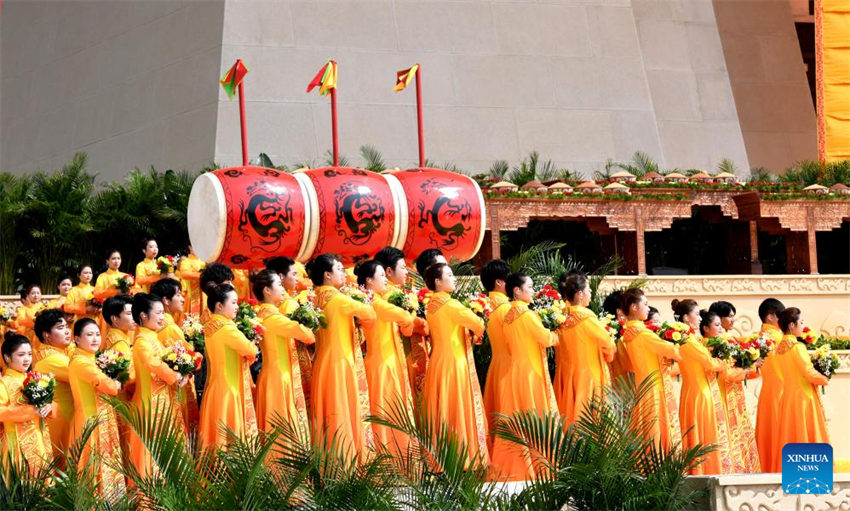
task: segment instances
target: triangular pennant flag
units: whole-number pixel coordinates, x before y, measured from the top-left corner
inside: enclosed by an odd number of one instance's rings
[[[239,58],[235,63],[220,80],[221,85],[230,100],[236,93],[236,91],[238,86],[241,82],[249,70]]]
[[[333,60],[329,59],[327,63],[323,66],[309,84],[306,91],[311,92],[314,88],[318,86],[320,95],[324,95],[329,91],[336,88],[337,78],[337,63]]]
[[[402,91],[408,86],[415,76],[417,71],[420,65],[416,64],[410,68],[403,70],[397,72],[397,81],[393,91],[398,92]]]

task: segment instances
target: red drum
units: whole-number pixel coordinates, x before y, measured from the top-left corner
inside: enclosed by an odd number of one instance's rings
[[[397,207],[399,187],[393,188],[384,175],[352,167],[323,167],[296,174],[297,179],[305,185],[312,215],[310,233],[307,247],[301,259],[305,260],[317,255],[330,252],[341,255],[346,265],[372,256],[383,247],[397,244],[404,218],[396,214],[401,208]]]
[[[198,257],[205,261],[220,261],[232,267],[250,269],[263,267],[266,259],[280,255],[295,257],[304,252],[313,217],[305,213],[307,206],[303,185],[291,174],[269,168],[246,166],[221,169],[199,176],[193,185],[189,199],[187,216],[190,240]]]
[[[441,169],[427,168],[417,168],[386,175],[399,181],[406,199],[409,222],[407,228],[399,240],[399,245],[409,260],[413,260],[423,251],[430,248],[440,249],[446,257],[464,261],[472,259],[482,245],[485,229],[485,207],[482,193],[477,183],[469,177]]]

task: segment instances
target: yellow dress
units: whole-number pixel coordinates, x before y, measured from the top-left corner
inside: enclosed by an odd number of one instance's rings
[[[45,308],[44,303],[38,302],[37,303],[24,305],[18,308],[15,319],[9,322],[9,327],[17,332],[18,334],[26,336],[31,342],[33,349],[37,349],[41,342],[35,336],[34,328],[35,316]]]
[[[51,438],[55,455],[58,457],[67,450],[71,424],[74,416],[74,403],[69,382],[69,374],[68,370],[70,358],[73,353],[73,344],[63,350],[43,343],[39,348],[34,350],[33,359],[33,370],[47,374],[53,374],[56,381],[54,396],[54,402],[59,405],[53,417],[45,419]]]
[[[400,405],[406,407],[409,419],[413,419],[413,399],[408,376],[405,356],[400,335],[412,335],[415,317],[407,311],[389,303],[386,299],[392,291],[388,291],[384,297],[375,295],[373,303],[376,320],[367,324],[363,328],[367,348],[367,352],[364,363],[369,390],[369,399],[372,414],[385,416],[392,410],[397,410]],[[396,430],[385,426],[372,424],[377,447],[389,448],[390,453],[406,454],[410,440],[408,436]]]
[[[258,353],[257,347],[240,332],[233,321],[217,314],[211,314],[210,320],[204,325],[207,367],[207,378],[200,410],[199,439],[202,447],[226,447],[229,439],[221,430],[221,426],[225,426],[238,436],[243,437],[258,435],[257,420],[251,390],[252,380],[248,369]]]
[[[252,297],[251,289],[248,270],[237,269],[233,269],[234,278],[232,282],[237,294],[239,301],[246,301]]]
[[[690,338],[680,349],[682,359],[679,363],[682,379],[682,384],[679,415],[682,432],[682,448],[694,448],[698,444],[707,445],[716,444],[717,449],[705,455],[702,462],[691,471],[692,475],[724,474],[733,472],[729,449],[726,415],[717,381],[717,373],[724,370],[725,364],[721,361],[712,357],[707,348],[698,339]]]
[[[558,407],[548,369],[546,349],[559,343],[558,336],[544,327],[538,315],[529,309],[527,302],[513,301],[504,317],[504,336],[510,359],[510,366],[508,377],[501,381],[499,392],[503,407],[502,413],[509,416],[518,412],[533,411],[542,416],[551,413],[558,414]],[[491,473],[494,478],[506,480],[527,480],[535,477],[535,467],[528,453],[505,441],[497,438],[494,442],[492,457]]]
[[[42,430],[40,417],[33,406],[25,403],[21,391],[26,375],[6,367],[0,380],[0,423],[2,423],[2,432],[0,446],[0,464],[5,465],[9,459],[9,454],[15,463],[21,463],[25,458],[29,464],[30,474],[37,475],[39,471],[50,463],[52,456],[50,445],[50,438],[47,425]]]
[[[94,294],[94,287],[90,284],[80,283],[70,290],[64,304],[63,310],[67,313],[74,315],[74,321],[87,317],[96,321],[101,327],[102,319],[98,313],[86,314],[86,308],[89,300]]]
[[[313,356],[315,352],[315,343],[309,346],[303,343],[296,343],[296,349],[300,372],[302,392],[304,396],[308,418],[310,409],[311,397],[311,384],[313,360]],[[295,311],[299,306],[297,301],[286,292],[279,306],[279,310],[283,315],[287,317]]]
[[[634,373],[636,385],[639,387],[644,380],[652,374],[653,382],[650,393],[637,406],[634,413],[643,420],[653,420],[652,431],[656,444],[660,443],[664,449],[668,449],[682,439],[677,407],[673,393],[673,387],[669,372],[669,360],[679,355],[679,347],[661,339],[646,327],[643,321],[635,320],[626,323],[623,341],[631,367]]]
[[[127,403],[131,401],[135,389],[136,375],[133,359],[133,343],[131,335],[120,330],[108,326],[101,347],[101,351],[112,349],[130,357],[131,361],[128,370],[128,380],[123,385],[117,396],[121,400]],[[120,417],[117,417],[118,423],[119,435],[122,451],[125,455],[125,459],[129,459],[130,439],[132,435],[132,429],[130,425]]]
[[[769,354],[760,370],[762,377],[762,384],[758,399],[756,425],[755,431],[762,471],[770,471],[775,467],[781,467],[781,450],[782,446],[778,444],[779,440],[776,429],[779,419],[779,409],[782,399],[784,384],[783,375],[776,360],[775,351]],[[778,327],[768,324],[763,324],[759,335],[772,338],[778,345],[782,339],[782,332]]]
[[[54,299],[48,301],[46,308],[51,309],[59,309],[64,311],[64,306],[67,300],[67,296],[61,296]]]
[[[177,275],[180,280],[185,300],[185,306],[184,308],[187,313],[200,314],[204,308],[204,298],[200,288],[200,274],[205,267],[205,263],[192,253],[179,259]]]
[[[568,426],[578,419],[582,411],[595,395],[600,395],[604,387],[610,383],[610,376],[608,364],[616,355],[616,347],[598,318],[591,310],[580,306],[568,306],[565,311],[568,320],[558,332],[560,343],[555,349],[557,362],[554,383],[554,390],[558,403],[558,407]]]
[[[120,293],[119,289],[115,286],[118,279],[130,274],[128,274],[117,270],[107,269],[106,271],[98,275],[93,293],[94,297],[103,301]]]
[[[483,398],[483,404],[487,421],[488,443],[488,449],[492,450],[493,442],[492,430],[495,424],[494,414],[503,413],[500,397],[499,388],[500,382],[507,378],[510,370],[511,362],[504,336],[504,316],[510,308],[510,302],[504,293],[494,291],[488,294],[492,311],[486,326],[486,330],[492,351],[490,364],[487,372]]]
[[[273,305],[263,303],[260,307],[257,315],[262,321],[264,332],[260,345],[263,356],[263,364],[257,380],[257,397],[256,410],[258,430],[272,431],[274,419],[278,417],[284,421],[289,421],[292,425],[300,428],[303,434],[307,435],[309,431],[306,402],[301,385],[300,367],[296,347],[296,340],[302,343],[315,343],[315,337],[312,331],[280,313],[279,309]]]
[[[160,272],[154,259],[145,258],[145,259],[137,264],[135,278],[136,284],[142,292],[149,293],[150,286],[159,280],[163,277]]]
[[[194,376],[190,374],[188,383],[177,390],[177,398],[181,411],[186,431],[196,431],[199,420],[199,408],[194,383]],[[164,347],[179,345],[190,351],[194,351],[193,345],[185,340],[184,334],[182,330],[175,322],[171,314],[165,312],[164,317],[164,326],[157,334],[159,340]]]
[[[87,465],[92,450],[98,454],[94,462],[100,494],[127,493],[123,474],[116,468],[122,465],[122,456],[117,419],[114,409],[101,399],[100,393],[115,397],[119,391],[117,382],[106,376],[96,364],[94,353],[77,347],[69,365],[69,373],[70,385],[74,401],[74,418],[70,432],[69,445],[76,441],[89,418],[98,418],[99,422],[84,449],[78,465],[82,469]]]
[[[314,443],[323,444],[336,435],[338,445],[347,459],[363,459],[368,451],[373,448],[373,434],[371,424],[364,422],[370,412],[368,384],[366,378],[361,346],[355,342],[354,316],[365,322],[374,320],[376,316],[372,307],[352,299],[330,286],[319,286],[316,290],[316,305],[324,311],[327,319],[327,328],[319,329],[316,344],[316,354],[313,370],[310,417]]]
[[[776,445],[780,456],[773,458],[773,465],[765,468],[771,472],[781,472],[781,449],[788,443],[829,443],[829,436],[824,413],[817,386],[829,384],[829,379],[815,370],[805,344],[797,340],[795,336],[785,335],[776,348],[777,367],[783,376],[783,396],[779,408],[778,421],[774,429],[777,439]]]
[[[134,406],[152,419],[153,423],[163,423],[166,414],[170,414],[176,428],[185,432],[176,398],[176,383],[180,375],[168,367],[162,360],[164,348],[157,337],[157,333],[139,325],[133,346],[133,361],[136,375],[135,390],[132,401]],[[153,461],[150,453],[138,435],[134,431],[129,438],[129,460],[143,476],[151,475],[153,468]]]
[[[762,471],[759,458],[754,429],[746,403],[744,380],[759,376],[756,372],[748,373],[743,368],[727,367],[724,376],[718,380],[727,418],[729,450],[732,462],[732,473],[758,473]]]
[[[437,292],[432,294],[426,313],[433,348],[424,381],[423,402],[432,421],[442,421],[448,424],[459,440],[467,446],[470,457],[480,456],[485,464],[489,462],[489,454],[487,446],[487,426],[479,383],[472,354],[471,342],[466,331],[470,330],[478,337],[486,331],[484,321],[447,293]]]

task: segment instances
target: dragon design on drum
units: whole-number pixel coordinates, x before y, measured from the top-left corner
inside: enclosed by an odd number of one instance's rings
[[[382,200],[367,187],[348,182],[341,185],[334,193],[334,201],[336,228],[337,234],[344,238],[344,243],[359,246],[368,243],[376,231],[381,228],[385,218],[385,210]]]
[[[429,233],[430,241],[441,248],[451,249],[457,246],[460,240],[472,228],[468,224],[472,215],[472,208],[467,199],[458,196],[457,188],[433,179],[429,179],[420,186],[423,193],[429,200],[436,195],[437,197],[429,207],[424,200],[420,200],[418,206],[420,217],[417,225],[420,229],[431,223],[433,231]]]
[[[284,236],[291,231],[295,213],[290,205],[291,196],[287,188],[273,189],[264,182],[257,181],[245,190],[249,198],[246,206],[244,199],[240,204],[240,212],[238,229],[242,234],[243,239],[248,242],[252,250],[259,250],[269,253],[273,253],[281,247]]]

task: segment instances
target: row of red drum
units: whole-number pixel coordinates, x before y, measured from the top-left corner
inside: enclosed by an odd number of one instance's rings
[[[352,167],[325,167],[292,174],[269,168],[245,166],[221,169],[199,176],[193,186],[188,203],[188,223],[190,240],[198,257],[206,261],[220,261],[233,267],[249,269],[262,267],[267,259],[277,256],[288,256],[303,262],[318,254],[330,252],[340,254],[347,264],[372,256],[384,246],[398,247],[410,261],[425,249],[438,248],[449,256],[462,260],[469,260],[478,252],[484,237],[485,217],[483,196],[476,182],[465,176],[439,169],[423,168],[393,172],[377,173]]]

